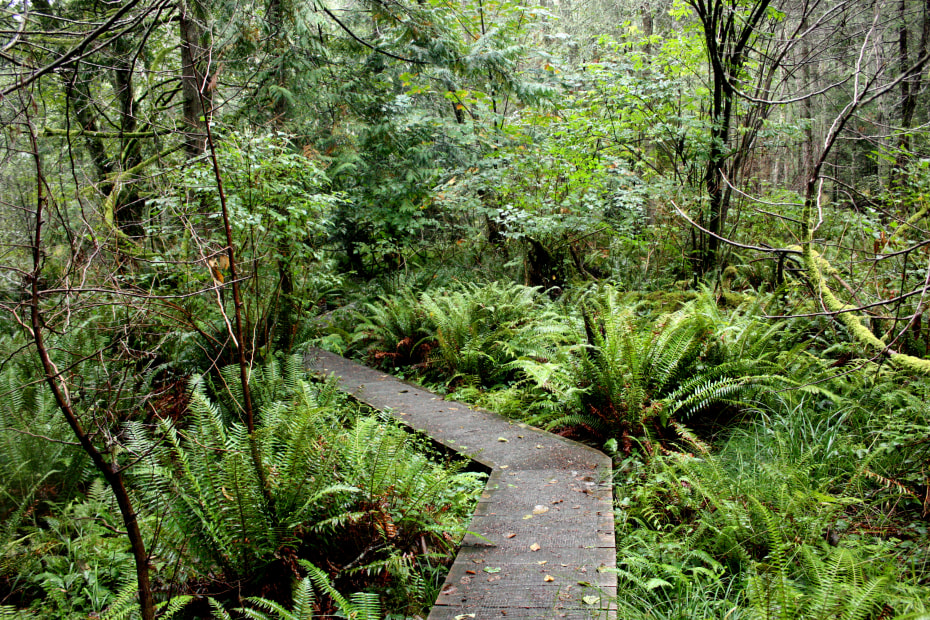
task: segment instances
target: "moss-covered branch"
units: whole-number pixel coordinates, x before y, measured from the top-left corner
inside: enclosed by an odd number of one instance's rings
[[[887,244],[890,244],[891,242],[898,234],[903,232],[910,228],[914,228],[917,223],[923,218],[925,217],[930,209],[930,200],[927,200],[926,197],[922,197],[923,206],[913,215],[909,218],[900,226],[892,232],[892,234],[888,237]]]
[[[46,127],[41,131],[41,135],[46,137],[53,136],[88,137],[104,139],[115,139],[148,138],[166,134],[172,132],[168,131],[159,132],[151,131],[130,132],[124,133],[113,131],[91,131],[80,129],[74,129],[70,130]]]
[[[805,213],[802,219],[803,239],[802,254],[805,270],[817,294],[828,312],[836,313],[836,319],[842,323],[857,342],[878,354],[888,355],[891,362],[897,367],[920,374],[930,375],[930,361],[904,354],[896,353],[888,349],[888,345],[872,333],[863,323],[858,313],[850,311],[856,307],[846,304],[836,297],[826,284],[826,276],[838,275],[836,269],[814,249],[813,230],[814,196],[809,196],[805,203]]]

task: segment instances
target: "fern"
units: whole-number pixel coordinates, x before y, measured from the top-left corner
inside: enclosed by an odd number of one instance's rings
[[[450,375],[462,377],[466,381],[473,380],[481,385],[490,386],[510,380],[508,363],[520,357],[545,358],[551,353],[555,345],[563,341],[568,333],[568,327],[559,315],[547,309],[538,289],[511,284],[491,283],[484,285],[471,284],[455,289],[421,294],[421,302],[435,331],[438,348],[436,362]]]
[[[351,541],[362,553],[346,570],[391,577],[412,595],[424,590],[413,564],[404,559],[428,549],[446,551],[464,531],[463,522],[469,512],[467,501],[481,491],[478,477],[435,462],[414,450],[409,436],[385,416],[348,416],[332,402],[336,399],[332,381],[315,388],[294,376],[296,365],[284,359],[253,370],[251,379],[261,409],[254,439],[267,472],[273,506],[267,503],[251,462],[249,433],[231,410],[238,390],[235,372],[220,371],[229,386],[227,397],[215,402],[208,397],[204,380],[192,381],[187,428],[180,429],[170,421],[160,421],[155,433],[137,423],[127,426],[128,448],[140,458],[131,475],[147,506],[160,517],[163,541],[184,541],[180,550],[163,543],[159,551],[164,557],[193,556],[185,565],[206,575],[222,574],[225,579],[246,579],[276,561],[280,548],[292,548],[298,553],[326,553],[331,541]],[[347,608],[370,608],[368,597],[348,598]],[[245,614],[283,614],[285,609],[257,606]],[[338,558],[352,552],[333,546]]]
[[[369,359],[380,365],[403,366],[423,361],[422,358],[429,348],[424,345],[434,337],[425,312],[420,306],[418,295],[411,290],[405,290],[399,294],[388,297],[380,297],[376,302],[365,304],[362,311],[356,313],[358,320],[350,340],[353,345],[366,344]]]
[[[136,620],[141,617],[137,597],[138,593],[137,584],[134,578],[129,578],[119,591],[114,600],[100,616],[100,620]],[[176,616],[195,598],[191,596],[175,596],[168,600],[157,605],[157,611],[158,617],[168,620]]]
[[[332,496],[338,508],[355,489],[342,483],[334,476],[332,464],[337,455],[325,451],[321,440],[338,428],[331,414],[307,401],[309,390],[291,376],[296,365],[287,363],[283,375],[277,361],[253,372],[252,378],[261,408],[261,426],[256,435],[263,461],[271,472],[276,513],[270,513],[251,464],[249,436],[243,424],[222,413],[225,408],[209,401],[202,380],[192,384],[188,428],[182,431],[166,420],[159,423],[158,436],[153,436],[138,424],[129,424],[130,449],[143,456],[132,474],[153,510],[168,514],[164,527],[179,540],[186,540],[189,551],[208,561],[204,571],[218,566],[230,577],[248,574],[270,559],[289,533],[277,526],[307,525],[325,516]],[[224,369],[221,374],[226,378],[232,400],[239,390],[236,374]]]
[[[347,598],[334,587],[326,573],[307,561],[301,560],[300,564],[307,571],[308,575],[294,584],[292,596],[293,603],[290,609],[275,601],[259,597],[250,597],[244,600],[252,606],[239,608],[236,611],[253,620],[312,620],[314,616],[314,608],[317,601],[317,594],[328,597],[337,609],[336,617],[357,620],[378,620],[381,616],[380,604],[377,596],[369,593],[357,593]],[[211,598],[210,603],[214,610],[214,619],[219,620],[228,620],[230,616],[219,603]]]
[[[872,617],[893,597],[894,582],[889,572],[871,576],[866,571],[867,562],[854,551],[842,548],[829,548],[824,557],[808,545],[800,548],[800,571],[785,558],[773,565],[767,564],[764,570],[755,569],[750,579],[749,598],[756,618],[765,618],[817,620],[824,618],[835,618],[843,620],[865,620]],[[790,575],[797,572],[796,578]],[[784,542],[778,552],[784,547]]]
[[[524,357],[509,366],[520,370],[535,387],[554,395],[562,410],[554,408],[534,414],[531,422],[551,428],[575,423],[617,436],[637,433],[653,422],[666,423],[674,417],[690,417],[718,406],[747,407],[752,399],[772,390],[798,385],[782,373],[774,358],[785,338],[783,326],[764,324],[751,314],[759,308],[723,316],[708,291],[678,311],[660,316],[652,324],[640,326],[635,307],[626,305],[622,294],[605,285],[584,297],[582,307],[583,344],[563,346],[546,362]]]

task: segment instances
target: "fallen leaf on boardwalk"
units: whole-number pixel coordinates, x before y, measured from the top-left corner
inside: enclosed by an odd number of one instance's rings
[[[533,510],[533,514],[535,515],[542,514],[548,511],[549,509],[548,507],[541,505],[536,505]]]
[[[526,515],[522,518],[525,520],[533,518],[533,515]]]
[[[584,603],[591,606],[595,605],[600,602],[600,597],[594,596],[584,596],[582,599]]]
[[[490,574],[497,573],[501,571],[501,567],[484,567],[483,571]]]
[[[540,444],[537,444],[535,447],[538,449],[543,449],[544,446]]]
[[[539,544],[535,543],[534,543],[530,546],[530,550],[534,552],[539,550],[541,548]]]
[[[544,565],[547,564],[547,561],[545,560],[541,561],[536,562],[540,565]]]
[[[454,620],[466,620],[469,618],[476,618],[476,614],[472,613],[473,614],[463,614],[454,616]]]
[[[524,437],[523,435],[519,435],[516,437],[520,438],[524,438]]]
[[[508,533],[504,535],[506,536],[505,537],[509,539],[514,537],[517,535],[514,533]]]
[[[546,575],[544,578],[544,581],[547,582],[552,582],[556,579],[554,577],[550,575]]]
[[[508,439],[507,439],[503,437],[499,437],[497,440],[500,442],[508,442]]]
[[[470,575],[476,575],[476,572],[473,570],[466,570],[466,573]]]

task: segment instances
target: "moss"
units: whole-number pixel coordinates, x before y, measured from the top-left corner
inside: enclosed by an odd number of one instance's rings
[[[693,291],[654,291],[645,295],[643,299],[654,309],[667,312],[678,310],[687,302],[696,298],[698,294]]]
[[[752,297],[738,293],[731,292],[727,290],[724,290],[721,295],[718,304],[723,307],[736,308],[752,298]]]
[[[864,325],[859,315],[850,311],[854,307],[843,303],[826,287],[824,273],[831,274],[835,273],[835,269],[808,244],[804,249],[804,262],[809,276],[816,287],[827,311],[839,313],[835,318],[843,323],[856,341],[880,354],[887,354],[894,366],[919,374],[930,375],[930,361],[908,355],[887,351],[887,344],[877,337]]]
[[[738,277],[739,273],[736,267],[730,265],[725,268],[721,276],[722,283],[725,287],[729,287],[736,278]]]

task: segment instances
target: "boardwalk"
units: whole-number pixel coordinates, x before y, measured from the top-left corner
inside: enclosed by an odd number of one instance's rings
[[[307,360],[313,370],[339,376],[343,390],[376,409],[389,410],[404,423],[423,432],[450,449],[466,454],[490,470],[489,481],[447,578],[428,620],[600,618],[615,618],[609,602],[616,590],[616,574],[602,568],[616,566],[609,458],[592,448],[460,403],[448,401],[428,391],[330,353],[314,349]]]

